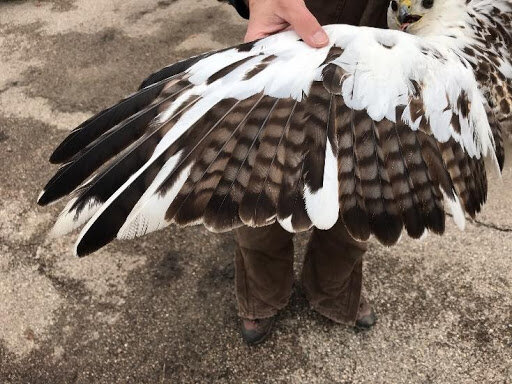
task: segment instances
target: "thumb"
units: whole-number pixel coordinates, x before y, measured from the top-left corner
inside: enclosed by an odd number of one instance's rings
[[[248,42],[260,39],[265,37],[269,34],[264,33],[262,28],[257,25],[253,23],[249,22],[249,24],[244,40],[244,42]]]
[[[329,42],[329,38],[315,17],[311,13],[304,4],[296,4],[298,5],[288,9],[285,18],[300,37],[309,45],[316,48],[320,48],[326,46]]]

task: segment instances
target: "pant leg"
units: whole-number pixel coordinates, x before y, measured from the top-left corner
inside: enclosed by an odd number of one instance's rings
[[[339,221],[334,227],[326,231],[315,229],[312,234],[307,251],[302,274],[302,282],[307,297],[312,307],[321,314],[339,323],[353,325],[357,318],[362,286],[362,265],[363,255],[367,248],[366,242],[358,242],[351,237],[343,223]]]
[[[305,291],[312,307],[323,315],[337,322],[353,325],[357,318],[362,287],[362,259],[367,247],[366,243],[357,242],[350,236],[341,220],[331,229],[327,231],[314,230],[309,243],[303,269],[302,280]],[[387,9],[389,4],[389,0],[308,0],[307,6],[323,25],[337,23],[371,26],[385,28]]]
[[[293,235],[283,229],[277,224],[260,228],[252,228],[244,227],[234,230],[238,246],[235,256],[235,280],[236,294],[240,317],[252,319],[259,319],[271,317],[287,305],[292,292],[293,282],[293,250]]]

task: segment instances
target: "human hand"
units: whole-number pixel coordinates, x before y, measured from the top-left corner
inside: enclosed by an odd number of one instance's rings
[[[292,29],[309,45],[316,48],[320,48],[326,46],[329,40],[327,35],[316,19],[307,8],[303,0],[249,0],[250,16],[247,32],[245,38],[246,42],[262,38],[286,29]]]

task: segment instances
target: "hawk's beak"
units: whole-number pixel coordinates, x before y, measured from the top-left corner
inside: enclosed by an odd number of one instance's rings
[[[399,12],[398,19],[401,24],[404,24],[410,14],[408,7],[404,5],[403,5],[399,8]]]
[[[409,26],[414,23],[420,20],[421,16],[417,15],[414,15],[410,13],[410,9],[407,5],[402,5],[399,9],[398,20],[400,24],[400,28],[402,31],[406,31]]]

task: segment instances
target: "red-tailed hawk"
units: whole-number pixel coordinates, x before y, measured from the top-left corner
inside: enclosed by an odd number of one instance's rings
[[[427,230],[441,235],[445,229],[445,205],[450,208],[457,223],[463,227],[465,212],[473,218],[487,198],[486,157],[499,167],[503,167],[504,155],[501,125],[510,121],[512,97],[511,33],[512,2],[508,0],[391,0],[388,14],[389,30],[339,25],[325,26],[331,44],[323,49],[311,49],[290,31],[258,41],[198,56],[170,66],[150,76],[136,93],[78,126],[51,155],[51,162],[63,164],[41,193],[38,204],[45,205],[73,193],[73,197],[59,217],[52,233],[61,235],[85,224],[76,247],[78,256],[92,252],[116,238],[125,239],[143,235],[174,223],[181,225],[204,224],[210,231],[226,231],[242,225],[264,226],[277,221],[288,231],[305,231],[313,226],[325,230],[341,219],[355,239],[366,240],[373,235],[386,246],[397,242],[404,228],[411,237],[420,238]]]

